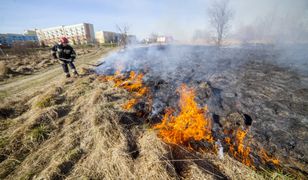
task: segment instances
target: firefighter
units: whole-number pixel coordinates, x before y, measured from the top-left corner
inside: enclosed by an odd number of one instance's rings
[[[60,43],[53,46],[52,50],[52,54],[55,59],[59,59],[60,64],[61,63],[63,70],[66,74],[66,77],[69,78],[70,76],[68,65],[69,65],[76,78],[78,75],[78,73],[74,64],[75,63],[73,63],[76,57],[76,54],[73,48],[68,44],[69,42],[67,38],[66,37],[62,37],[60,40]]]

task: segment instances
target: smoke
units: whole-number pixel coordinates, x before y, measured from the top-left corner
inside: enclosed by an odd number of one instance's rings
[[[261,43],[282,44],[286,44],[304,43],[308,43],[308,25],[307,20],[308,20],[305,16],[297,15],[291,15],[279,16],[274,14],[270,14],[262,18],[257,19],[254,23],[242,26],[238,30],[235,34],[233,38],[237,38],[243,43],[257,43],[255,42]]]
[[[105,59],[105,64],[97,69],[98,73],[107,74],[112,74],[119,69],[124,71],[143,71],[147,69],[151,70],[151,75],[159,77],[162,79],[167,80],[170,78],[174,79],[176,75],[177,79],[185,77],[180,77],[178,72],[182,70],[189,71],[195,71],[201,68],[203,72],[208,72],[212,69],[216,69],[218,61],[217,63],[215,60],[219,54],[222,58],[223,54],[217,53],[217,48],[213,47],[204,48],[201,46],[171,46],[154,46],[138,48],[129,47],[126,51],[113,54]]]
[[[260,43],[280,45],[281,44],[289,44],[308,43],[308,5],[307,1],[300,0],[292,2],[287,0],[277,1],[276,0],[270,1],[261,1],[255,2],[238,0],[230,2],[230,9],[234,12],[235,16],[230,23],[231,29],[226,32],[227,36],[224,40],[228,43],[235,44]],[[209,44],[216,33],[214,27],[209,22],[211,17],[205,17],[204,28],[196,28],[192,40],[194,42],[203,42]]]
[[[308,53],[307,49],[308,45],[301,44],[275,45],[256,44],[258,45],[231,46],[223,48],[218,48],[214,46],[173,45],[141,47],[130,47],[123,51],[115,53],[104,59],[105,63],[96,70],[100,74],[112,74],[117,70],[121,70],[124,72],[132,71],[137,71],[141,72],[148,71],[148,74],[154,77],[158,77],[166,81],[173,81],[176,83],[182,83],[190,80],[199,81],[201,80],[206,81],[210,80],[212,75],[218,72],[236,70],[243,65],[253,61],[259,61],[289,68],[292,70],[307,74],[307,65]]]
[[[298,1],[298,2],[292,4],[288,3],[290,7],[288,8],[278,8],[284,3],[277,4],[276,8],[272,7],[268,9],[270,11],[261,16],[256,18],[253,22],[238,26],[235,31],[231,34],[230,38],[235,40],[244,47],[254,46],[259,47],[263,46],[267,49],[268,53],[272,54],[272,58],[267,59],[267,62],[282,67],[290,69],[298,73],[306,75],[308,70],[307,57],[308,59],[308,6],[307,2]]]
[[[219,139],[215,144],[217,145],[218,149],[218,157],[223,160],[224,158],[223,147]]]
[[[275,46],[275,50],[278,57],[272,60],[273,63],[279,66],[281,66],[289,69],[292,70],[301,75],[306,76],[308,75],[308,60],[307,62],[308,56],[308,44],[278,44]]]

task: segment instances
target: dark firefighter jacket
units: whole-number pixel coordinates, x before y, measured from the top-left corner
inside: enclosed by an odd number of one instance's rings
[[[76,54],[74,50],[70,45],[64,46],[61,44],[53,46],[51,50],[52,51],[52,55],[56,58],[72,59],[73,61],[76,57]]]

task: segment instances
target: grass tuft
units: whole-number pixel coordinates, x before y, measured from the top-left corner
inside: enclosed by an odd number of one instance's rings
[[[44,98],[36,103],[36,106],[40,108],[45,108],[51,106],[53,104],[52,101],[53,97],[51,95],[49,96],[48,96]]]
[[[0,140],[0,149],[4,148],[9,142],[8,138],[1,137]]]
[[[41,142],[48,138],[50,131],[44,124],[41,124],[41,125],[31,130],[30,135],[30,140],[33,142]]]
[[[295,176],[284,171],[279,169],[277,170],[269,170],[261,168],[262,170],[263,171],[259,173],[266,179],[277,180],[293,180],[298,179]]]
[[[52,89],[48,92],[42,96],[40,98],[36,103],[35,105],[40,108],[44,108],[49,107],[56,104],[60,97],[59,95],[62,93],[62,88],[58,87],[56,87]]]

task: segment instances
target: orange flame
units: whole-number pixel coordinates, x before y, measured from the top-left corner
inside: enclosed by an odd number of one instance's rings
[[[235,135],[235,139],[233,143],[230,137],[226,137],[225,140],[225,141],[229,146],[229,151],[233,156],[244,164],[248,166],[253,166],[252,160],[249,155],[251,150],[249,146],[245,146],[244,144],[244,140],[246,136],[247,132],[247,130],[243,130],[240,128],[238,128]]]
[[[262,161],[263,164],[264,162],[264,164],[269,162],[277,166],[278,164],[279,166],[279,160],[273,157],[270,157],[263,148],[262,148],[259,153],[259,155]]]
[[[189,145],[189,141],[193,139],[196,140],[205,140],[209,142],[213,142],[213,138],[211,132],[211,124],[209,119],[204,116],[207,111],[207,105],[203,109],[198,107],[195,101],[195,93],[194,89],[190,88],[183,84],[179,90],[180,94],[180,99],[179,104],[181,112],[177,116],[171,115],[173,114],[173,110],[169,108],[167,109],[163,119],[161,123],[156,125],[154,128],[159,130],[159,135],[165,142],[173,144],[180,144]]]
[[[122,87],[128,91],[134,93],[133,96],[134,98],[132,99],[122,106],[124,110],[125,109],[128,110],[130,109],[142,99],[142,97],[148,93],[148,88],[143,86],[143,82],[142,79],[144,75],[142,73],[138,74],[137,74],[133,71],[131,71],[128,79],[118,86]]]
[[[137,74],[133,71],[131,71],[129,77],[127,78],[124,77],[123,74],[120,73],[120,71],[116,71],[114,75],[110,76],[104,76],[100,79],[103,81],[112,81],[114,82],[116,87],[121,87],[127,90],[128,91],[133,93],[133,99],[130,100],[122,106],[124,110],[125,109],[128,110],[130,109],[141,100],[141,98],[147,94],[148,92],[148,88],[146,87],[144,87],[142,79],[144,75],[142,73],[138,74]]]
[[[131,109],[134,105],[138,103],[138,99],[132,99],[128,101],[128,102],[123,105],[122,106],[123,109],[127,110]]]
[[[119,83],[122,82],[123,78],[124,78],[122,74],[121,75],[120,71],[116,71],[114,75],[107,75],[109,76],[105,75],[100,77],[100,80],[104,82],[109,81],[114,81],[116,85],[117,84]]]

